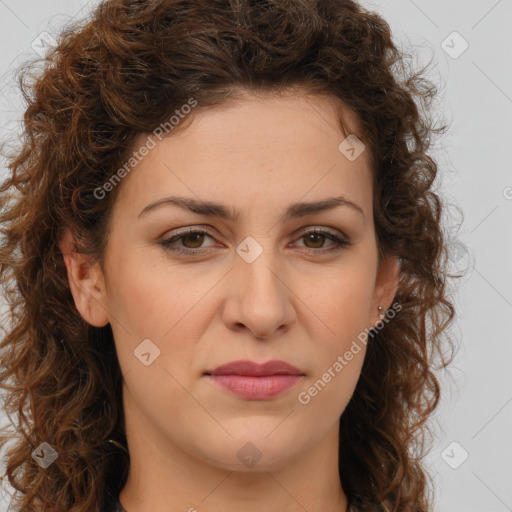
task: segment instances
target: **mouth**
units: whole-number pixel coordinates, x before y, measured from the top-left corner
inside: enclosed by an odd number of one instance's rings
[[[220,387],[240,397],[252,400],[266,400],[281,395],[296,385],[306,375],[301,370],[284,361],[273,360],[262,364],[251,361],[235,361],[221,366],[204,374],[207,378]]]

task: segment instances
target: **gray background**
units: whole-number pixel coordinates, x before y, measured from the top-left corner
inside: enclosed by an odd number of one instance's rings
[[[450,207],[446,214],[445,225],[453,250],[451,265],[453,269],[467,269],[465,276],[453,291],[458,315],[450,333],[461,347],[450,369],[441,376],[444,393],[432,425],[436,436],[428,459],[434,478],[437,501],[434,510],[442,512],[503,512],[512,510],[512,380],[510,368],[512,357],[512,341],[507,325],[512,317],[512,240],[510,228],[512,213],[512,176],[509,155],[512,131],[509,124],[512,116],[512,0],[447,1],[435,0],[396,0],[391,3],[382,1],[362,2],[365,6],[380,13],[390,24],[397,44],[415,52],[418,64],[434,59],[429,76],[438,86],[440,91],[436,115],[450,124],[450,131],[438,143],[433,156],[439,161],[441,194]],[[71,18],[84,15],[99,2],[71,0],[0,0],[0,45],[2,52],[0,63],[0,136],[11,135],[18,130],[23,109],[18,91],[13,86],[13,71],[19,64],[33,57],[42,33],[56,34],[61,26]],[[9,487],[2,490],[6,501],[0,501],[0,510],[7,510]]]

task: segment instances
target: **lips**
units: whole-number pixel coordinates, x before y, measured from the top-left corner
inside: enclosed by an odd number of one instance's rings
[[[275,397],[282,394],[293,387],[304,377],[304,373],[294,366],[284,361],[274,360],[261,364],[252,361],[242,360],[228,363],[210,371],[204,373],[213,383],[238,396],[253,400],[263,400]]]
[[[305,375],[302,371],[287,362],[278,360],[272,360],[262,364],[246,360],[242,360],[238,361],[234,361],[220,366],[214,370],[206,372],[207,374],[214,375],[239,375],[259,377],[263,376],[280,375]]]

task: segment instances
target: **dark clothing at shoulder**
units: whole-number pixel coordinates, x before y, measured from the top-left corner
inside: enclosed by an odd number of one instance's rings
[[[106,507],[104,511],[105,512],[126,512],[121,503],[118,500],[111,505]]]

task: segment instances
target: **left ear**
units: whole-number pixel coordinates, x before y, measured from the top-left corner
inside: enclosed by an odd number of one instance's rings
[[[400,268],[400,264],[399,257],[393,254],[386,254],[383,258],[379,266],[376,281],[372,306],[371,319],[371,325],[374,326],[380,321],[380,313],[384,314],[390,307],[398,289],[398,284]],[[382,306],[382,310],[378,310],[378,305]]]

